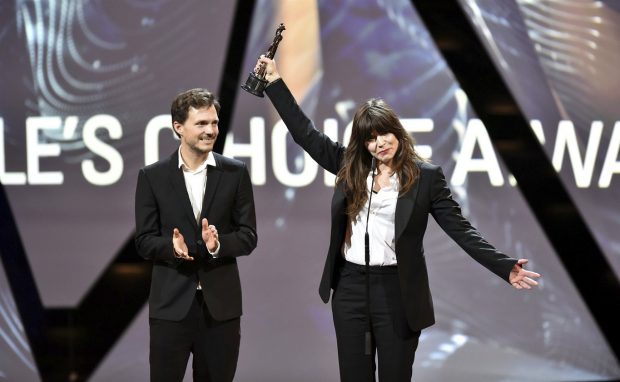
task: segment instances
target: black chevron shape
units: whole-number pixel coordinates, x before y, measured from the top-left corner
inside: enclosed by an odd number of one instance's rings
[[[102,273],[77,307],[66,309],[46,309],[42,304],[37,288],[4,186],[0,185],[0,255],[10,287],[41,377],[43,381],[86,381],[94,371],[144,306],[148,298],[151,264],[138,256],[134,245],[132,232],[114,259]],[[220,134],[225,137],[229,127],[237,92],[241,83],[241,68],[255,6],[255,0],[237,2],[229,36],[228,48],[221,81],[219,97],[223,106],[220,118]],[[222,152],[224,139],[217,141],[215,151]]]
[[[620,305],[620,284],[614,272],[573,201],[561,182],[560,178],[531,129],[527,120],[471,24],[459,0],[410,0],[420,16],[460,86],[465,92],[476,114],[484,123],[495,148],[517,181],[520,190],[556,252],[560,260],[590,311],[616,357],[620,361],[620,310],[609,307]]]

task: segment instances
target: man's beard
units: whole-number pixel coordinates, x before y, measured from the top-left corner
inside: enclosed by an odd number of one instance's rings
[[[200,142],[204,139],[208,139],[210,137],[205,136],[201,136],[195,141],[188,145],[190,149],[194,152],[198,154],[205,154],[211,151],[215,142],[215,139],[212,139],[213,142],[211,143],[210,148],[204,148],[199,146]]]

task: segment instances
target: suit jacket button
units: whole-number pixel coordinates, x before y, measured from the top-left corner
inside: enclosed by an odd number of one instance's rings
[[[197,243],[197,245],[202,246],[204,244],[202,240],[198,240]]]

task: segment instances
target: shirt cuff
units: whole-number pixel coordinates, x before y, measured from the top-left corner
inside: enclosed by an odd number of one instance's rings
[[[212,257],[217,258],[220,250],[220,244],[219,239],[217,243],[217,248],[212,252],[207,248],[208,253],[212,256]]]

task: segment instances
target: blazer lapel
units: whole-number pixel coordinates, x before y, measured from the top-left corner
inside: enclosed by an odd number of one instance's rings
[[[170,179],[174,190],[180,203],[185,215],[195,224],[195,219],[192,208],[187,191],[183,174],[183,170],[179,167],[178,162],[178,155],[176,151],[171,157],[169,170],[170,174]]]
[[[222,171],[217,167],[209,165],[207,167],[207,181],[201,212],[201,221],[203,216],[208,218],[208,213],[216,194],[216,190],[218,186],[222,173]],[[216,163],[219,161],[216,157]],[[199,225],[201,224],[199,221]]]
[[[415,203],[418,193],[420,180],[418,179],[407,193],[402,196],[398,198],[396,207],[395,226],[395,241],[397,242],[402,234],[414,210]]]

